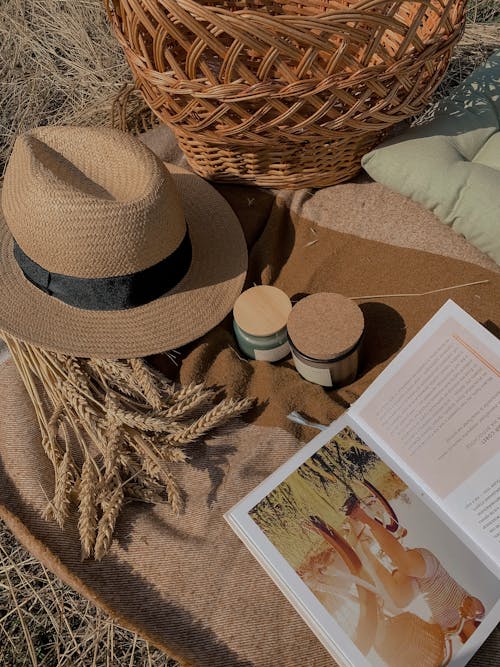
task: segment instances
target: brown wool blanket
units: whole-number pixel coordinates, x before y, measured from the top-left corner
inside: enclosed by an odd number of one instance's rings
[[[224,521],[222,514],[287,459],[316,432],[290,423],[285,417],[292,409],[325,424],[343,413],[393,357],[450,297],[496,334],[500,323],[500,278],[494,264],[418,206],[363,178],[351,183],[314,192],[278,193],[238,186],[217,186],[238,213],[250,248],[248,284],[273,283],[294,297],[318,291],[336,291],[351,297],[424,291],[485,279],[490,283],[421,297],[366,298],[359,300],[366,319],[366,343],[359,378],[351,386],[328,392],[301,379],[288,359],[277,365],[243,360],[238,354],[229,318],[198,342],[183,350],[180,368],[175,370],[163,357],[153,360],[183,383],[204,380],[229,396],[257,396],[259,407],[192,449],[191,465],[178,467],[186,502],[185,512],[177,519],[164,507],[129,503],[120,517],[111,552],[102,562],[81,562],[78,532],[74,522],[64,531],[40,518],[42,510],[52,493],[52,468],[42,452],[33,409],[11,360],[0,365],[0,515],[22,543],[53,572],[108,612],[115,620],[139,633],[185,665],[200,667],[328,667],[336,664]],[[162,158],[172,161],[182,160],[167,130],[155,130],[144,138]],[[498,628],[470,663],[476,667],[492,667],[500,664],[500,632]]]

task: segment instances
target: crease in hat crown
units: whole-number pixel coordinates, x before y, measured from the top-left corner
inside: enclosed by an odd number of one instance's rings
[[[142,143],[120,131],[104,128],[69,127],[39,127],[22,135],[16,141],[5,174],[2,195],[2,206],[5,219],[11,233],[25,254],[48,271],[81,278],[102,278],[132,274],[154,265],[171,255],[181,243],[186,231],[183,208],[172,178],[163,163]]]

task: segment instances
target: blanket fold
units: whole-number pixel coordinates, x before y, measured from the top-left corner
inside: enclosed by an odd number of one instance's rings
[[[429,213],[376,185],[362,181],[315,192],[277,193],[240,186],[218,186],[241,220],[251,252],[247,285],[264,283],[278,285],[294,299],[318,291],[335,291],[358,299],[366,320],[366,337],[358,380],[343,389],[327,391],[300,378],[289,358],[275,365],[243,359],[232,334],[231,317],[201,339],[183,349],[179,368],[164,356],[152,359],[165,373],[185,384],[199,380],[215,387],[221,396],[256,396],[258,407],[217,431],[213,437],[192,448],[190,465],[178,470],[187,506],[178,518],[165,507],[131,502],[122,512],[110,552],[101,562],[81,561],[77,525],[72,521],[63,532],[41,518],[43,509],[52,492],[51,466],[44,456],[31,403],[11,361],[0,364],[0,515],[21,542],[51,570],[122,623],[156,644],[183,665],[207,667],[327,667],[336,664],[225,522],[222,514],[286,460],[316,432],[285,419],[293,409],[316,421],[326,424],[342,414],[449,297],[495,333],[500,321],[499,293],[500,279],[489,260],[453,237],[447,235],[443,254],[437,254],[443,228]],[[499,662],[500,636],[498,628],[470,663],[476,667],[492,667]],[[372,298],[377,294],[420,292],[481,280],[489,283],[418,297]],[[174,150],[168,136],[152,134],[147,139],[167,160]],[[399,215],[400,229],[392,244],[381,242],[385,219],[393,235]],[[377,199],[379,220],[367,214],[363,225],[363,210],[374,212]]]

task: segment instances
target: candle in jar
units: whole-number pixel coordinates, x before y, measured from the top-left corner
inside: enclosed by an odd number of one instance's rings
[[[281,290],[272,286],[261,285],[250,288],[241,294],[234,305],[233,312],[234,319],[233,326],[238,345],[245,355],[253,359],[273,362],[281,360],[290,353],[290,349],[287,337],[287,320],[292,308],[291,299]]]
[[[364,329],[364,320],[361,308],[351,300],[339,294],[329,293],[318,293],[304,298],[294,306],[288,320],[288,337],[295,365],[298,371],[306,380],[327,387],[341,386],[352,382],[357,374],[361,342]]]

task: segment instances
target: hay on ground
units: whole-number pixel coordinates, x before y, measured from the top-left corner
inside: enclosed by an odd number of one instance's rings
[[[64,584],[48,571],[17,542],[1,521],[0,524],[0,664],[6,667],[118,667],[176,667],[177,664],[135,634],[122,628],[96,607]]]

